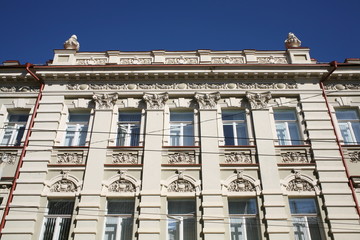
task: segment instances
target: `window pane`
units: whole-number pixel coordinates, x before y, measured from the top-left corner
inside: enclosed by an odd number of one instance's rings
[[[316,204],[314,199],[307,199],[303,198],[305,199],[291,199],[289,200],[291,212],[293,214],[315,214],[317,213],[317,209]]]
[[[178,125],[174,125],[170,126],[170,145],[173,146],[180,146],[180,139],[181,127]]]
[[[276,110],[278,111],[274,111],[274,117],[275,121],[280,120],[286,121],[287,120],[296,120],[297,118],[295,112],[291,110],[286,110],[280,111],[282,110]]]
[[[122,232],[121,231],[121,236],[120,240],[128,240],[132,239],[133,220],[133,218],[131,217],[125,217],[127,218],[122,218],[121,226]]]
[[[108,203],[108,214],[128,214],[132,215],[134,212],[134,207],[135,203],[134,200],[109,200]]]
[[[295,239],[298,240],[310,240],[306,230],[306,222],[304,217],[294,217],[293,219],[293,223]]]
[[[223,110],[222,113],[222,120],[240,120],[244,121],[245,119],[245,111],[233,110]]]
[[[245,123],[239,123],[236,125],[237,137],[237,145],[248,145],[248,139],[246,125]]]
[[[195,201],[193,200],[169,200],[168,203],[168,214],[195,214],[196,208]]]
[[[229,214],[257,214],[257,209],[256,200],[254,199],[230,199],[228,205],[229,203]]]
[[[194,118],[194,113],[192,112],[170,112],[170,121],[188,122],[193,122]]]
[[[68,240],[70,228],[71,222],[71,218],[62,218],[60,224],[60,230],[58,240]]]
[[[244,219],[243,217],[235,218],[232,217],[230,220],[230,226],[231,236],[231,240],[245,240],[245,228]]]
[[[184,128],[183,130],[184,134],[183,139],[184,139],[183,146],[193,146],[194,144],[194,138],[193,134],[194,130],[193,129],[193,125],[191,124],[186,124],[182,127]]]
[[[73,201],[61,200],[50,200],[48,206],[48,214],[51,215],[71,215],[73,211],[74,207],[74,203]]]
[[[119,121],[130,122],[140,122],[141,120],[141,113],[139,112],[120,112],[119,115]]]
[[[290,136],[292,146],[293,145],[298,145],[302,144],[302,140],[301,142],[299,133],[298,124],[293,122],[289,122],[288,125]]]
[[[359,120],[359,118],[356,110],[352,110],[348,109],[349,110],[336,110],[336,116],[338,120]]]
[[[3,138],[1,142],[1,145],[6,146],[12,145],[11,144],[11,139],[15,130],[13,127],[7,126],[5,130]]]
[[[44,226],[45,224],[44,228],[45,226],[45,228],[43,236],[43,240],[52,240],[56,223],[56,218],[48,218],[46,219],[45,220]]]
[[[180,221],[175,219],[168,219],[168,239],[171,240],[180,240]]]
[[[68,125],[65,138],[65,142],[64,145],[67,146],[72,146],[75,141],[74,138],[75,138],[76,126],[77,125]]]
[[[225,139],[225,145],[232,146],[230,145],[235,145],[235,141],[234,137],[233,126],[232,124],[225,124],[224,123],[223,128]]]
[[[307,217],[308,223],[311,239],[312,240],[321,240],[320,226],[319,226],[318,222],[318,218],[316,217]]]
[[[90,115],[88,114],[80,114],[70,113],[69,118],[69,122],[88,122],[89,120]]]
[[[105,229],[104,240],[115,240],[116,238],[117,226],[118,218],[112,217],[107,217],[106,220]]]
[[[195,240],[196,238],[196,221],[194,217],[185,217],[183,220],[183,240]]]
[[[360,144],[360,122],[352,122],[351,125],[353,130],[355,141],[354,141],[355,143],[353,144]]]
[[[78,145],[81,146],[85,146],[86,142],[86,138],[88,130],[88,126],[86,125],[80,125],[79,128],[79,140]]]
[[[256,240],[260,239],[259,236],[259,224],[257,218],[251,218],[247,217],[249,218],[245,218],[246,222],[246,230],[247,240]]]

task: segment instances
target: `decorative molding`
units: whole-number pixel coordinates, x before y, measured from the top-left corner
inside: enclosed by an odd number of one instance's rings
[[[198,58],[186,57],[181,56],[178,58],[166,58],[165,60],[165,64],[198,64]]]
[[[118,164],[137,164],[138,162],[138,156],[137,154],[129,153],[117,153],[112,155],[112,162]]]
[[[360,151],[352,151],[354,152],[349,152],[348,154],[350,158],[350,161],[354,163],[356,163],[360,162]]]
[[[129,65],[134,64],[151,64],[152,62],[152,58],[140,58],[134,57],[136,58],[121,58],[120,60],[120,64],[125,64]]]
[[[245,61],[243,57],[231,57],[228,56],[224,57],[215,57],[211,58],[211,63],[214,64],[241,64],[245,63]]]
[[[83,154],[81,153],[62,153],[57,155],[57,163],[60,164],[82,164],[83,162]]]
[[[292,180],[287,184],[286,189],[288,191],[295,191],[299,192],[306,191],[315,191],[314,187],[308,182],[305,180],[300,178],[296,178]]]
[[[75,184],[71,180],[65,179],[61,179],[53,184],[50,188],[50,192],[76,192],[77,190],[77,188]]]
[[[168,186],[168,192],[195,192],[195,188],[192,183],[187,180],[183,179],[179,179],[174,181]]]
[[[167,92],[159,94],[154,93],[154,94],[149,93],[145,93],[143,97],[143,99],[146,103],[147,107],[147,109],[163,109],[166,103],[166,102],[169,98],[169,96]]]
[[[291,152],[281,153],[281,158],[283,163],[308,163],[310,162],[308,158],[306,153],[298,152],[292,151],[294,152]]]
[[[104,65],[108,62],[108,58],[97,58],[91,57],[88,59],[77,59],[76,61],[78,65]]]
[[[17,154],[8,153],[4,152],[0,152],[0,164],[3,163],[5,163],[9,165],[14,165],[16,161],[17,155]]]
[[[194,97],[198,104],[200,109],[216,109],[217,103],[221,98],[220,93],[221,92],[216,92],[214,93],[195,93],[195,95]]]
[[[288,35],[287,39],[283,42],[285,42],[285,46],[287,49],[293,47],[300,47],[301,45],[301,41],[291,32],[289,32]]]
[[[260,84],[256,83],[197,83],[173,83],[165,84],[167,83],[142,84],[138,84],[133,83],[129,84],[67,84],[67,90],[83,90],[81,91],[90,90],[134,90],[138,89],[147,90],[156,90],[179,89],[187,89],[194,90],[199,89],[204,90],[211,89],[215,90],[226,89],[236,90],[237,89],[296,89],[298,88],[297,84],[281,83],[264,83]]]
[[[94,100],[96,107],[96,109],[112,109],[116,102],[118,98],[118,94],[117,93],[109,94],[106,93],[102,94],[95,94],[94,92],[93,99]]]
[[[76,49],[78,52],[80,48],[80,45],[77,39],[77,36],[76,35],[72,35],[69,39],[64,42],[64,49]]]
[[[267,105],[269,101],[272,97],[270,92],[258,93],[256,93],[246,92],[246,97],[249,102],[251,106],[251,109],[263,109],[267,108]]]
[[[247,180],[242,178],[237,178],[239,179],[236,179],[229,184],[228,189],[229,192],[252,192],[256,190],[252,183],[251,182]]]
[[[192,154],[185,152],[179,152],[181,153],[169,154],[168,157],[168,163],[173,164],[195,164],[195,156]]]
[[[110,192],[135,192],[136,190],[134,184],[129,181],[124,179],[119,179],[121,180],[118,180],[109,185],[108,190]]]
[[[30,86],[2,86],[4,87],[0,87],[0,92],[11,92],[9,93],[14,92],[39,92],[39,88],[34,87]]]
[[[357,83],[353,84],[333,84],[329,83],[331,84],[326,84],[325,87],[326,90],[359,90],[360,88],[360,84]]]
[[[259,57],[257,58],[258,62],[258,63],[263,64],[287,64],[288,62],[286,58],[287,57],[277,57],[271,56],[269,57]]]
[[[228,163],[252,163],[251,157],[250,154],[243,152],[232,152],[230,153],[226,153],[225,156],[225,162]]]

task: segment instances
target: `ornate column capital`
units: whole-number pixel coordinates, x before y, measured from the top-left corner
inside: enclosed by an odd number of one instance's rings
[[[160,94],[154,93],[144,93],[143,99],[146,103],[147,107],[147,109],[163,109],[166,103],[166,102],[169,98],[168,93],[166,92],[164,93],[158,93]]]
[[[95,103],[95,108],[98,109],[112,109],[116,102],[118,98],[118,94],[116,93],[109,94],[105,93],[103,94],[96,94],[94,93],[93,97],[92,97]]]
[[[246,97],[249,102],[251,106],[251,109],[266,109],[269,101],[272,97],[270,92],[258,93],[246,92]]]
[[[195,95],[194,97],[198,104],[200,109],[216,109],[217,103],[220,99],[221,98],[220,93],[221,92],[216,92],[214,93],[203,93],[205,94],[199,93],[195,93]]]

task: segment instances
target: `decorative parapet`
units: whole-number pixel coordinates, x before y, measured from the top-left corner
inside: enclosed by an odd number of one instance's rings
[[[278,57],[270,56],[268,57],[258,57],[257,60],[259,64],[287,64],[288,62],[286,58],[287,57]]]
[[[211,58],[211,63],[214,64],[244,64],[245,62],[244,58],[242,57],[233,57],[228,56],[224,57],[215,57]]]
[[[152,93],[145,93],[143,97],[143,99],[145,102],[147,106],[147,109],[163,109],[166,103],[166,102],[169,98],[169,97],[167,92],[159,94],[155,93],[151,94]]]
[[[151,64],[152,62],[152,58],[139,58],[135,57],[133,58],[121,58],[120,60],[120,64],[129,65],[136,64],[134,65],[138,64],[142,64],[146,65],[147,64]]]
[[[260,93],[256,93],[246,92],[246,97],[250,104],[252,110],[253,109],[266,109],[267,107],[268,102],[270,101],[272,97],[270,92]]]
[[[14,165],[16,161],[17,157],[17,154],[15,153],[0,152],[0,164],[3,163],[10,165]]]
[[[168,163],[171,164],[195,164],[195,155],[188,152],[178,152],[180,153],[169,154],[168,157]]]
[[[196,58],[180,56],[181,57],[170,58],[166,58],[165,60],[165,64],[198,64],[199,62],[198,58]]]
[[[112,155],[112,163],[117,164],[138,164],[138,155],[134,153],[117,153]]]
[[[59,164],[83,164],[83,153],[61,153],[57,155],[57,159],[56,163]]]
[[[214,93],[203,93],[205,94],[199,93],[195,93],[195,95],[194,97],[198,104],[200,109],[216,109],[217,103],[220,99],[221,98],[220,93],[221,92],[216,92]]]
[[[96,109],[112,109],[116,102],[118,98],[118,94],[117,93],[109,94],[106,93],[102,94],[95,94],[94,92],[93,99],[95,103]]]
[[[244,152],[230,152],[225,154],[225,163],[233,164],[237,164],[248,163],[248,164],[252,163],[252,161],[250,153]]]
[[[99,58],[91,57],[87,59],[77,59],[76,61],[78,65],[104,65],[108,62],[108,58]]]
[[[152,90],[183,90],[187,89],[192,90],[217,90],[228,89],[230,90],[243,89],[297,89],[298,88],[297,84],[281,83],[265,83],[261,84],[255,83],[167,83],[139,84],[132,83],[128,84],[68,84],[67,87],[68,90],[79,90],[83,91],[98,90]]]

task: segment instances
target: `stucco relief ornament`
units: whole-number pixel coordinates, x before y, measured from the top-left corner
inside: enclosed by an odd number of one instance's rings
[[[59,154],[57,157],[57,163],[62,164],[81,164],[83,161],[83,155],[78,153],[65,153],[63,154]]]
[[[195,95],[194,97],[198,104],[200,109],[215,109],[218,101],[220,100],[221,96],[220,97],[220,92],[216,92],[214,93],[207,93],[203,94],[199,93],[195,93]]]
[[[179,179],[174,181],[169,185],[168,190],[168,192],[193,192],[195,191],[195,187],[188,181],[183,179]]]
[[[355,152],[350,152],[349,154],[350,160],[351,162],[356,163],[360,162],[360,151],[353,151]]]
[[[15,164],[17,154],[16,156],[16,154],[6,153],[0,153],[0,164],[3,163],[5,163],[11,165]]]
[[[124,179],[120,179],[112,183],[108,188],[109,192],[135,192],[135,186],[129,181]]]
[[[252,163],[252,161],[249,154],[245,154],[244,152],[232,152],[229,154],[225,154],[225,162],[228,163]]]
[[[115,104],[118,98],[118,94],[117,93],[109,94],[106,93],[102,94],[95,94],[94,92],[93,99],[94,100],[96,107],[96,109],[111,109]]]
[[[251,184],[251,182],[245,179],[236,179],[229,184],[228,191],[233,192],[250,192],[255,191],[255,187]]]
[[[75,50],[79,51],[80,45],[77,39],[77,36],[76,35],[72,35],[67,41],[65,41],[64,45],[64,49],[77,49]]]
[[[287,191],[299,191],[297,192],[306,191],[313,191],[315,190],[313,186],[308,182],[304,180],[299,178],[294,178],[296,179],[291,180],[288,184],[286,188]]]
[[[188,164],[193,164],[195,163],[195,159],[194,155],[192,155],[188,153],[180,152],[181,153],[177,153],[170,155],[169,154],[169,158],[168,163],[173,164],[179,164],[183,163]]]
[[[291,32],[289,32],[288,35],[287,39],[285,41],[285,47],[287,48],[296,47],[300,47],[301,45],[301,41]]]
[[[267,105],[269,101],[272,97],[270,92],[260,93],[256,93],[246,92],[246,97],[249,102],[251,106],[251,109],[263,109],[267,108]]]
[[[287,163],[297,162],[300,163],[307,163],[310,161],[307,158],[305,153],[297,152],[287,152],[285,153],[281,153],[282,162]]]
[[[75,184],[71,181],[67,179],[61,179],[52,185],[50,189],[50,192],[76,192],[77,190],[77,188]]]
[[[118,154],[114,154],[112,157],[112,159],[113,163],[128,164],[137,164],[138,162],[138,156],[136,154],[128,153],[120,153]]]
[[[168,93],[166,92],[164,93],[158,94],[154,93],[154,94],[149,93],[145,93],[143,97],[143,99],[146,103],[147,107],[147,109],[163,109],[166,103],[166,102],[169,98]]]

